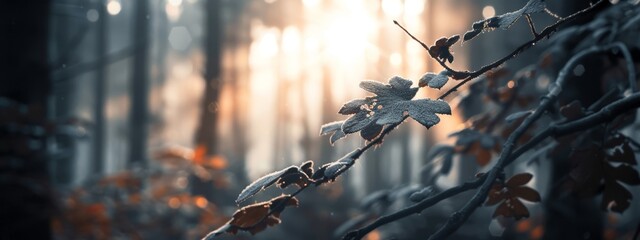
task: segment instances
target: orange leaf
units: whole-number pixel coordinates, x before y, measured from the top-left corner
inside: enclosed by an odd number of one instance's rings
[[[202,165],[204,162],[207,151],[207,149],[205,145],[203,144],[199,144],[194,151],[193,159],[192,160],[195,164]]]
[[[531,220],[526,219],[526,220],[519,221],[516,226],[516,231],[519,232],[526,232],[530,230],[531,228]]]
[[[531,229],[530,235],[530,239],[538,239],[542,238],[543,234],[544,234],[544,230],[542,226],[543,225],[537,225],[532,231]]]
[[[221,170],[226,168],[228,164],[227,165],[227,161],[224,157],[217,155],[216,156],[209,158],[205,165],[206,167],[217,170]]]

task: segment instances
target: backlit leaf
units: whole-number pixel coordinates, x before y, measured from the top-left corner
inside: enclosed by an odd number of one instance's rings
[[[252,196],[270,186],[275,183],[279,179],[286,174],[290,174],[300,172],[299,166],[290,166],[288,168],[268,174],[256,180],[243,189],[236,199],[236,203],[238,204],[246,200]]]
[[[333,122],[322,125],[320,132],[320,135],[324,135],[331,134],[330,141],[332,145],[338,140],[346,136],[346,134],[342,131],[341,127],[344,122],[345,121],[337,121]]]
[[[451,114],[451,109],[446,101],[426,99],[410,100],[416,95],[418,88],[411,87],[412,82],[400,77],[394,77],[390,80],[388,85],[373,81],[365,81],[361,82],[360,87],[377,95],[376,96],[358,100],[353,100],[343,106],[344,113],[355,113],[344,122],[341,127],[342,131],[347,134],[362,131],[361,136],[368,140],[374,139],[382,130],[382,126],[390,124],[398,123],[404,120],[407,114],[414,119],[426,127],[430,127],[438,123],[441,119],[435,114]],[[332,129],[335,129],[335,125],[331,125]]]
[[[464,37],[464,41],[468,41],[472,39],[484,31],[490,31],[496,28],[500,28],[506,30],[511,26],[519,19],[524,15],[529,14],[536,13],[544,11],[546,7],[544,0],[529,0],[526,5],[522,8],[518,10],[493,17],[483,20],[477,21],[472,24],[472,30],[465,33]]]

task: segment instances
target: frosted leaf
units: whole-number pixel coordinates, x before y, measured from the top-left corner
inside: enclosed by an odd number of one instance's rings
[[[320,132],[320,135],[324,135],[331,134],[330,141],[332,145],[338,140],[346,136],[346,135],[342,130],[342,125],[345,121],[336,121],[334,122],[333,122],[322,125]]]
[[[254,195],[259,192],[272,185],[279,179],[283,176],[288,174],[292,174],[300,172],[299,166],[290,166],[288,168],[268,174],[256,180],[243,189],[236,199],[236,205],[246,200]]]
[[[345,115],[358,113],[356,112],[360,111],[361,106],[366,104],[369,102],[365,99],[354,99],[344,104],[340,110],[339,109],[339,113]]]
[[[399,123],[405,119],[407,114],[425,126],[430,127],[438,123],[441,120],[434,114],[451,114],[451,110],[449,106],[446,102],[438,100],[424,99],[412,101],[411,99],[416,95],[418,88],[412,86],[412,81],[399,77],[394,77],[389,80],[389,84],[385,84],[373,81],[365,81],[361,82],[360,87],[377,95],[375,96],[357,100],[353,100],[343,106],[344,113],[356,111],[356,105],[358,110],[342,124],[341,130],[346,134],[361,131],[361,135],[364,139],[371,140],[378,136],[384,125]],[[332,129],[336,127],[331,125]]]
[[[337,173],[343,168],[354,164],[356,158],[355,157],[356,153],[360,151],[359,149],[353,151],[339,159],[327,165],[324,171],[324,177],[331,179],[335,178]]]
[[[402,121],[404,117],[403,116],[404,111],[407,111],[409,105],[409,101],[401,101],[394,104],[388,104],[379,111],[380,117],[377,119],[376,124],[383,125],[396,123]]]
[[[424,74],[419,81],[419,87],[423,87],[428,85],[428,84],[431,80],[432,79],[438,75],[432,72],[428,72]]]
[[[370,141],[376,138],[382,131],[383,127],[382,125],[374,124],[370,124],[370,125],[361,130],[360,133],[361,137],[366,140]]]
[[[413,83],[412,81],[408,80],[398,76],[394,76],[389,82],[391,87],[395,88],[396,89],[409,89]]]
[[[451,115],[451,109],[448,103],[441,100],[421,99],[419,100],[411,101],[408,110],[409,115],[415,120],[423,125],[428,128],[437,124],[440,120],[436,113],[440,114],[444,114]]]
[[[440,89],[448,82],[449,78],[447,74],[448,74],[448,71],[444,70],[434,77],[428,82],[428,86],[435,89]]]
[[[474,22],[472,25],[472,29],[464,34],[463,41],[467,41],[472,39],[484,31],[488,31],[492,30],[496,28],[500,28],[505,30],[512,26],[515,22],[523,16],[523,15],[536,13],[544,11],[546,7],[546,3],[542,0],[529,0],[526,5],[522,8],[518,10],[483,20]]]
[[[369,125],[373,120],[372,118],[367,116],[368,112],[364,111],[360,111],[346,120],[343,124],[342,127],[342,131],[347,134],[357,132],[363,129]]]

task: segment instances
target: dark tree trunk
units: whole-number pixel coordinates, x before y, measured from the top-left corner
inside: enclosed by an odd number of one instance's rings
[[[129,120],[129,156],[128,160],[130,165],[143,166],[146,164],[147,139],[148,127],[148,79],[149,31],[149,4],[147,0],[136,0],[134,8],[134,25],[132,34],[135,47],[133,61],[132,77],[131,81],[130,92],[131,102]]]
[[[105,116],[104,116],[106,92],[106,73],[107,63],[104,61],[108,46],[107,47],[108,16],[106,10],[106,2],[102,0],[98,2],[96,7],[99,14],[99,18],[97,24],[98,26],[96,38],[96,56],[98,60],[98,66],[95,73],[95,83],[94,90],[95,94],[94,117],[93,141],[92,164],[92,172],[96,174],[101,174],[103,170],[105,142]]]
[[[221,16],[221,9],[222,5],[220,0],[208,0],[204,2],[206,11],[205,16],[205,36],[204,47],[206,60],[204,73],[205,87],[199,124],[197,129],[195,141],[197,145],[204,145],[207,150],[207,154],[212,154],[216,152],[216,133],[217,119],[216,108],[220,90],[221,62],[221,55],[223,27]]]
[[[208,0],[204,2],[205,8],[205,33],[204,37],[205,65],[204,75],[205,87],[202,101],[199,125],[196,131],[195,142],[196,146],[204,146],[206,149],[205,155],[210,156],[217,152],[217,145],[216,141],[217,135],[217,103],[221,87],[221,68],[223,27],[221,15],[222,11],[222,4],[221,0]],[[211,181],[204,181],[198,178],[191,178],[192,194],[198,195],[202,195],[214,202],[218,202],[227,197],[224,193],[214,195]]]
[[[48,1],[5,1],[0,9],[0,27],[3,33],[0,39],[0,71],[2,75],[2,87],[0,87],[0,97],[4,99],[0,105],[1,111],[8,111],[8,100],[27,107],[29,118],[21,119],[16,112],[0,113],[0,146],[0,190],[3,194],[0,198],[0,239],[51,239],[50,220],[50,206],[48,164],[46,145],[46,136],[27,134],[10,130],[11,121],[18,121],[22,124],[30,125],[46,123],[48,116],[48,102],[50,94],[50,84],[47,47],[50,5]],[[18,146],[22,141],[24,146],[23,152]],[[36,144],[29,147],[27,143]]]

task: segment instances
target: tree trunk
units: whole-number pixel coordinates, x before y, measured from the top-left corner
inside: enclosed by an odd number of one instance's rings
[[[148,80],[149,28],[149,4],[147,0],[135,0],[134,26],[132,34],[133,38],[133,44],[135,45],[130,93],[131,102],[129,118],[129,164],[142,167],[146,165],[147,138],[148,128]]]
[[[12,131],[10,125],[17,123],[29,126],[35,134],[36,130],[33,126],[46,123],[48,116],[48,102],[50,94],[50,80],[47,47],[50,5],[48,0],[36,1],[5,1],[0,9],[0,25],[4,34],[0,39],[0,70],[3,76],[3,85],[0,89],[1,102],[0,107],[2,119],[0,121],[0,164],[0,189],[4,195],[0,199],[0,239],[51,239],[50,220],[50,206],[48,165],[49,161],[46,148],[46,135],[30,134]],[[11,102],[25,106],[28,118],[22,119],[10,111]]]
[[[101,174],[103,170],[105,142],[105,118],[104,114],[106,93],[107,89],[106,84],[106,73],[105,69],[108,67],[105,61],[104,61],[108,46],[107,47],[108,16],[106,11],[106,2],[102,0],[98,2],[96,7],[99,14],[99,18],[97,24],[98,26],[96,38],[96,56],[98,59],[98,67],[95,73],[95,83],[94,90],[95,94],[94,117],[93,141],[92,158],[92,172],[95,174]]]
[[[217,123],[217,104],[221,87],[221,72],[222,44],[223,28],[221,15],[222,11],[222,5],[221,0],[208,0],[204,2],[205,6],[205,33],[204,38],[205,63],[204,78],[205,84],[204,95],[202,101],[199,125],[195,134],[195,144],[199,147],[205,146],[205,156],[210,156],[216,153]],[[193,195],[202,195],[211,201],[218,202],[227,197],[222,193],[214,196],[211,181],[204,181],[198,178],[191,178],[191,190]]]
[[[220,88],[221,64],[221,54],[223,29],[220,9],[222,4],[220,0],[207,0],[205,3],[206,15],[204,24],[205,28],[205,36],[204,47],[206,60],[204,74],[205,86],[199,125],[197,129],[195,141],[197,145],[204,145],[207,150],[207,155],[215,153],[216,149],[217,104]]]

